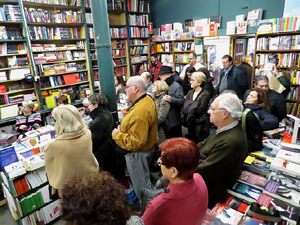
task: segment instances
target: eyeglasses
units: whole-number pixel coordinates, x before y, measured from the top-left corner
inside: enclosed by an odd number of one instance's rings
[[[162,167],[161,166],[163,165],[161,159],[161,157],[159,157],[157,161],[158,166]]]
[[[137,86],[135,85],[129,85],[128,87],[127,85],[125,89],[128,89],[134,86]]]
[[[209,111],[223,110],[227,110],[224,108],[217,108],[209,107]]]
[[[194,82],[195,80],[194,79],[190,79],[190,82]]]

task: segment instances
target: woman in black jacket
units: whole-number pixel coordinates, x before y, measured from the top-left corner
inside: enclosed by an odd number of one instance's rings
[[[92,136],[93,149],[93,153],[98,161],[99,165],[102,169],[107,171],[116,177],[119,175],[121,175],[118,170],[119,165],[118,162],[119,158],[116,154],[112,140],[111,134],[114,127],[114,121],[113,117],[111,113],[107,108],[108,101],[105,95],[96,93],[88,97],[89,104],[88,108],[90,112],[89,116],[94,120],[89,123],[89,129],[91,130]]]
[[[256,113],[259,118],[259,123],[262,131],[270,130],[275,129],[279,127],[279,122],[278,118],[271,114],[268,110],[270,109],[267,94],[264,90],[257,88],[252,88],[245,102],[245,107],[251,109],[252,112]]]
[[[184,115],[184,122],[188,128],[188,137],[197,143],[203,140],[208,136],[209,132],[209,121],[207,111],[210,98],[209,92],[203,88],[205,84],[206,78],[205,74],[201,72],[194,72],[191,77],[190,82],[192,90],[187,93],[183,111]]]

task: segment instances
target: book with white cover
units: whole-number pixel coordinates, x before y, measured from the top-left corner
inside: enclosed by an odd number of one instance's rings
[[[300,176],[300,165],[295,163],[289,162],[283,159],[275,157],[272,161],[270,167],[281,171],[289,173],[293,175]]]
[[[280,149],[276,156],[277,157],[285,160],[289,162],[294,162],[292,163],[300,164],[300,153],[291,151],[283,150],[285,149]]]

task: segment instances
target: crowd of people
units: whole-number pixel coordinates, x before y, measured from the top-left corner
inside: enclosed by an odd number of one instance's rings
[[[57,138],[45,149],[46,159],[45,164],[50,186],[50,197],[62,199],[63,218],[71,224],[98,224],[108,220],[107,224],[136,224],[155,225],[198,224],[202,221],[207,208],[212,208],[217,203],[226,201],[226,189],[233,186],[248,152],[260,150],[262,141],[262,131],[275,129],[286,115],[285,96],[269,88],[268,76],[259,75],[255,77],[254,88],[250,89],[249,77],[242,67],[233,65],[232,57],[228,55],[223,56],[222,61],[224,68],[214,89],[209,71],[200,63],[196,61],[196,55],[192,52],[189,57],[189,64],[185,66],[180,75],[175,70],[174,64],[159,62],[157,55],[151,56],[151,64],[149,72],[142,69],[138,75],[130,77],[126,82],[119,76],[115,77],[116,94],[119,102],[125,94],[128,107],[120,124],[117,128],[111,113],[107,108],[108,101],[104,94],[93,94],[82,103],[92,120],[88,126],[85,125],[78,110],[64,101],[53,110]],[[145,190],[152,190],[151,171],[155,160],[160,168],[165,185],[160,195],[150,201],[142,217],[130,217],[131,213],[125,194],[122,179],[127,169],[137,200],[137,205],[141,204]],[[17,120],[17,130],[22,135],[26,130],[41,126],[40,114],[32,112],[33,104],[24,101],[22,114]],[[182,126],[187,128],[187,135],[183,137]],[[190,215],[185,217],[185,212]]]

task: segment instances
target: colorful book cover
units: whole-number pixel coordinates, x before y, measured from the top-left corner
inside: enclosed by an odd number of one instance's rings
[[[233,186],[231,190],[228,190],[228,194],[229,193],[235,196],[243,199],[250,202],[255,202],[259,197],[262,192],[262,190],[255,188],[247,184],[242,183],[240,182],[236,182]]]

